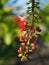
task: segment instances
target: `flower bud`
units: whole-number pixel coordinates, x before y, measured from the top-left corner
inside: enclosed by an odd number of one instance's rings
[[[18,57],[20,57],[24,54],[20,53],[22,54],[18,54]]]
[[[25,46],[25,43],[21,43],[22,46]]]
[[[22,51],[23,49],[23,47],[20,47],[19,50]]]
[[[33,47],[36,45],[33,43],[30,45]]]
[[[33,52],[32,48],[30,51],[29,49],[29,52]]]
[[[29,36],[30,39],[32,39],[32,36]]]
[[[41,32],[41,30],[37,25],[36,30],[39,32]]]
[[[37,38],[40,37],[40,34],[36,34]]]
[[[32,33],[36,32],[32,29],[29,31]]]
[[[31,48],[34,50],[37,48],[35,46]]]
[[[30,51],[27,49],[24,51],[27,53]]]

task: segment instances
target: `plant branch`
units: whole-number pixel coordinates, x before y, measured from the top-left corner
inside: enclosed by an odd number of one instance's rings
[[[36,1],[32,0],[32,25],[34,28],[34,2]]]

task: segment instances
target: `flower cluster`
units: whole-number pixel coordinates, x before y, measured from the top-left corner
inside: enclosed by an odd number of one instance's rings
[[[18,57],[22,58],[21,59],[21,61],[26,60],[28,60],[28,53],[30,53],[34,52],[37,48],[37,46],[38,40],[40,36],[39,32],[41,32],[41,28],[40,30],[39,26],[35,26],[33,29],[31,23],[32,25],[32,23],[28,21],[23,17],[20,16],[17,18],[14,19],[18,21],[18,25],[22,33],[22,34],[19,40],[20,44],[20,46],[18,50]]]
[[[21,57],[22,62],[24,60],[28,60],[28,53],[34,52],[36,50],[37,46],[36,46],[39,38],[40,36],[40,34],[35,33],[37,32],[41,32],[41,30],[37,25],[34,29],[32,28],[26,28],[25,32],[24,30],[22,34],[22,35],[19,40],[19,41],[21,44],[18,50],[18,54],[19,52],[18,57]],[[28,23],[29,23],[29,22],[28,21]],[[28,26],[27,25],[27,27],[28,27]]]

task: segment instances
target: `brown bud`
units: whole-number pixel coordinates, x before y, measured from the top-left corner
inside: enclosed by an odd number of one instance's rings
[[[20,57],[24,54],[20,53],[22,54],[18,54],[18,57]]]
[[[25,46],[25,43],[21,43],[22,46]]]
[[[23,49],[23,47],[20,47],[19,50],[22,51]]]
[[[24,60],[27,60],[27,58],[28,57],[24,56]]]
[[[28,46],[26,46],[26,49],[28,49]]]
[[[18,50],[18,53],[22,53],[22,50]]]
[[[25,39],[25,42],[27,42],[27,39]]]
[[[24,51],[27,53],[30,51],[27,49]]]
[[[32,39],[32,36],[29,36],[30,39]]]
[[[34,47],[36,45],[33,43],[31,43],[31,46]]]
[[[29,52],[33,52],[33,50],[29,50]]]
[[[37,47],[32,47],[33,50],[37,49],[35,48]]]
[[[18,54],[20,51],[21,50],[18,50]]]

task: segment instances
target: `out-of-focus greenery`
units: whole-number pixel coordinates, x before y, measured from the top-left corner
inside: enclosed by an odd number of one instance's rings
[[[8,2],[8,0],[4,0],[0,1],[0,38],[2,38],[5,44],[9,46],[10,44],[11,46],[11,44],[17,36],[18,37],[20,37],[20,35],[18,36],[18,30],[19,32],[20,33],[22,32],[20,30],[15,23],[14,18],[15,17],[13,13],[12,14],[12,9],[13,11],[14,7],[10,7],[6,8],[3,6],[7,3],[5,2]],[[16,32],[16,30],[17,30],[17,31]]]
[[[2,58],[3,60],[7,58],[10,58],[11,56],[13,56],[13,55],[16,56],[17,54],[16,54],[16,51],[19,45],[18,38],[20,37],[20,35],[18,36],[18,32],[21,33],[20,29],[18,28],[17,23],[14,22],[18,22],[14,20],[15,15],[12,13],[12,10],[14,10],[14,8],[13,7],[8,7],[8,8],[3,7],[7,4],[8,0],[0,0],[0,59]],[[5,62],[3,62],[3,65],[5,64]],[[0,61],[1,61],[1,60]],[[0,62],[1,63],[1,62]],[[1,64],[0,65],[1,65]]]
[[[45,7],[40,10],[41,17],[42,15],[41,22],[42,23],[41,28],[43,29],[43,34],[42,32],[43,36],[44,42],[49,42],[49,3],[48,3],[44,6]],[[42,28],[42,27],[43,27],[44,28]]]

